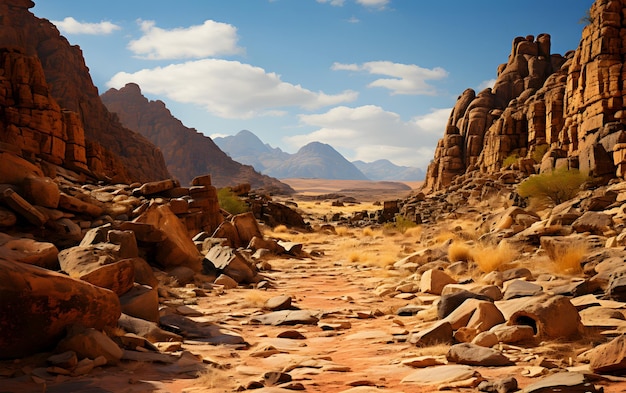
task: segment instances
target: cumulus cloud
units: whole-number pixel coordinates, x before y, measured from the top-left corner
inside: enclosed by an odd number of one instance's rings
[[[374,61],[364,63],[360,65],[356,64],[350,64],[334,63],[331,68],[332,70],[343,71],[359,71],[366,72],[372,75],[382,75],[391,77],[377,79],[370,83],[367,87],[380,87],[390,90],[392,95],[436,95],[438,91],[427,81],[436,80],[440,80],[445,78],[449,75],[445,69],[438,67],[431,69],[424,68],[411,64],[394,63],[389,61]]]
[[[80,22],[72,17],[67,17],[60,21],[51,21],[63,34],[76,34],[99,35],[107,35],[121,29],[121,27],[109,21],[102,21],[98,23],[92,23]]]
[[[387,111],[377,105],[367,105],[354,108],[339,106],[331,109],[325,113],[299,116],[300,122],[304,125],[319,128],[311,133],[292,136],[285,139],[293,147],[298,147],[314,141],[330,144],[339,150],[353,152],[348,160],[361,160],[371,162],[379,159],[386,158],[399,165],[416,166],[424,168],[432,158],[438,139],[442,136],[451,108],[433,110],[428,114],[405,121],[396,113]]]
[[[242,48],[237,46],[238,39],[236,27],[229,24],[207,20],[201,25],[196,25],[184,28],[176,28],[167,30],[157,27],[154,21],[146,21],[138,20],[139,24],[144,35],[138,39],[130,41],[128,48],[139,57],[153,60],[202,58],[212,56],[237,54],[243,52]]]
[[[200,105],[212,114],[224,118],[249,118],[257,116],[280,116],[285,114],[284,109],[290,107],[296,107],[312,110],[353,101],[358,97],[358,92],[346,91],[336,94],[327,94],[323,92],[314,92],[303,87],[282,81],[279,75],[267,72],[262,68],[238,62],[219,59],[203,59],[194,61],[149,69],[144,69],[133,73],[119,72],[106,84],[110,87],[119,88],[130,82],[138,83],[144,92],[164,96],[177,102]]]

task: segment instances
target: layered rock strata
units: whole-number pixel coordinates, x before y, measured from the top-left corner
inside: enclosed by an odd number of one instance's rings
[[[57,164],[69,163],[75,168],[89,168],[95,172],[124,181],[148,181],[165,179],[169,177],[161,151],[139,134],[124,128],[114,116],[110,114],[100,100],[97,89],[93,84],[79,46],[71,46],[50,21],[36,17],[28,10],[35,5],[31,0],[9,0],[0,4],[0,47],[6,48],[2,57],[4,70],[2,93],[5,130],[10,124],[18,128],[9,131],[2,142],[11,144],[16,148]],[[19,135],[11,141],[5,139]]]

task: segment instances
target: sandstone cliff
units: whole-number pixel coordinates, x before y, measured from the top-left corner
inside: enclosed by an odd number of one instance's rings
[[[173,176],[180,180],[182,184],[187,184],[193,177],[207,173],[211,174],[213,184],[218,187],[233,186],[239,183],[248,183],[255,188],[262,188],[268,191],[283,193],[293,193],[293,189],[287,185],[273,178],[256,172],[253,167],[236,162],[223,152],[210,138],[195,130],[187,127],[179,120],[173,116],[162,101],[150,101],[143,96],[138,85],[131,83],[120,89],[111,89],[102,95],[102,100],[109,110],[117,114],[124,125],[129,128],[139,132],[162,150],[169,170]]]
[[[5,109],[10,113],[22,117],[21,124],[13,124],[20,129],[7,132],[3,141],[15,144],[17,148],[37,155],[56,164],[64,164],[66,155],[69,162],[119,180],[145,181],[163,179],[169,177],[161,152],[141,135],[124,128],[114,116],[109,113],[99,98],[97,89],[93,84],[79,47],[71,45],[48,20],[36,18],[28,9],[35,5],[31,0],[6,0],[0,4],[0,47],[10,48],[3,57],[5,70],[4,83],[11,86],[12,91],[2,90],[7,106],[14,106],[12,99],[17,98],[14,109]],[[5,117],[5,122],[12,123],[17,119]],[[12,76],[7,76],[7,70],[12,71]]]
[[[588,24],[584,29],[579,47],[563,56],[551,53],[549,34],[514,38],[508,62],[499,66],[495,86],[477,93],[470,88],[460,95],[451,113],[443,138],[439,141],[433,161],[428,169],[425,187],[426,192],[441,190],[456,182],[463,182],[462,175],[477,171],[492,173],[501,169],[506,158],[520,157],[512,166],[528,174],[557,167],[578,168],[600,178],[624,177],[626,135],[623,131],[623,84],[625,45],[622,37],[626,36],[626,24],[623,11],[626,1],[601,1],[595,2],[590,11]]]

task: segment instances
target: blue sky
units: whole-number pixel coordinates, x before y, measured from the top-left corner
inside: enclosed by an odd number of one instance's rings
[[[81,46],[93,80],[101,93],[112,87],[119,88],[130,81],[139,84],[148,99],[164,101],[173,114],[185,124],[209,136],[233,135],[244,128],[252,131],[265,142],[291,153],[307,143],[317,141],[330,144],[348,159],[369,162],[385,158],[399,165],[426,167],[458,95],[467,88],[482,89],[494,80],[498,64],[506,62],[514,37],[547,33],[552,36],[552,52],[563,54],[578,47],[583,26],[580,22],[593,0],[527,0],[523,2],[487,0],[178,0],[111,0],[105,1],[65,0],[35,0],[34,15],[53,21],[70,43]]]

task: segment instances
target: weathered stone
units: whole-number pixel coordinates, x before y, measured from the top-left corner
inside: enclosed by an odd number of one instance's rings
[[[478,334],[471,342],[473,344],[478,345],[484,347],[491,347],[495,345],[499,342],[498,338],[496,334],[490,331],[486,331]]]
[[[122,312],[128,315],[154,322],[159,322],[159,309],[158,292],[157,288],[153,288],[145,285],[136,284],[119,298]]]
[[[446,356],[447,360],[454,363],[477,366],[507,366],[515,364],[505,356],[496,350],[468,343],[463,343],[454,345],[450,348]]]
[[[256,274],[256,268],[247,262],[243,255],[237,251],[229,247],[215,246],[209,250],[205,256],[205,259],[211,262],[215,268],[234,279],[238,283],[250,283],[254,282]]]
[[[547,338],[573,338],[579,335],[582,327],[580,315],[568,298],[561,296],[542,296],[530,298],[527,303],[521,305],[509,318],[507,324],[512,325],[527,325],[532,327],[538,337]]]
[[[63,209],[74,212],[79,213],[86,214],[93,217],[97,217],[102,215],[104,211],[101,207],[89,202],[82,200],[70,195],[61,192],[60,196],[58,206]]]
[[[420,291],[424,293],[428,293],[440,295],[443,289],[446,285],[456,283],[456,281],[444,272],[442,270],[434,269],[430,269],[422,274],[420,282]]]
[[[80,357],[94,359],[100,356],[104,356],[109,364],[117,364],[122,357],[123,352],[113,340],[98,330],[90,328],[88,329],[81,329],[72,332],[57,345],[57,350],[62,351],[73,351]]]
[[[469,328],[475,329],[479,332],[486,331],[497,325],[505,322],[505,318],[501,312],[492,302],[482,301],[476,305],[476,309],[469,320],[466,325]]]
[[[24,194],[24,198],[31,202],[32,204],[55,209],[59,206],[60,192],[57,184],[52,179],[45,177],[31,176],[27,176],[22,183],[22,187]]]
[[[609,342],[598,346],[592,349],[588,357],[590,360],[590,368],[597,373],[622,373],[626,368],[626,336],[620,335]]]
[[[516,279],[507,283],[508,284],[505,288],[503,295],[503,297],[505,300],[517,298],[519,297],[534,296],[542,293],[543,289],[541,286],[534,283],[523,280]]]
[[[0,194],[0,198],[6,205],[33,225],[41,228],[47,221],[47,217],[13,190],[9,188],[6,188]]]
[[[478,390],[482,392],[505,393],[518,391],[518,384],[516,379],[512,377],[508,377],[506,378],[500,379],[493,381],[485,381],[481,382],[478,386]]]
[[[582,216],[572,223],[572,226],[576,232],[589,232],[598,235],[602,235],[610,229],[611,229],[613,224],[610,216],[604,213],[600,212],[586,211]]]
[[[561,372],[546,377],[537,382],[530,385],[521,390],[520,393],[545,393],[559,391],[577,393],[599,393],[603,391],[603,388],[597,389],[592,383],[588,382],[584,374],[573,372]]]
[[[479,294],[465,290],[461,291],[443,295],[437,305],[438,318],[443,319],[452,312],[464,302],[468,299],[472,298],[475,299],[488,301],[491,298],[488,296],[483,294]]]
[[[198,273],[202,268],[202,256],[189,236],[185,227],[182,223],[171,211],[166,205],[152,205],[149,209],[134,221],[149,224],[159,229],[166,235],[165,239],[157,244],[156,262],[166,268],[172,268],[176,266],[187,266]],[[140,236],[135,236],[140,240]]]
[[[428,346],[432,345],[452,342],[453,336],[453,329],[451,324],[446,321],[439,321],[432,326],[417,333],[410,335],[409,342],[418,346]]]
[[[266,325],[272,325],[276,326],[283,325],[310,324],[314,325],[319,321],[318,317],[313,312],[304,310],[283,310],[281,311],[276,311],[268,314],[252,317],[251,321]]]
[[[118,297],[111,291],[53,272],[37,267],[10,261],[5,259],[0,259],[0,298],[11,300],[0,302],[0,346],[4,349],[0,355],[5,358],[20,357],[51,348],[62,336],[67,327],[76,324],[100,329],[106,326],[114,326],[121,313]]]
[[[533,339],[535,335],[535,332],[532,326],[524,325],[499,325],[493,327],[490,331],[495,334],[499,342],[508,343],[510,344],[529,340]]]
[[[477,371],[472,367],[461,365],[446,365],[442,366],[437,366],[419,370],[410,374],[401,380],[402,383],[423,385],[438,385],[451,382],[465,380],[479,375]]]
[[[226,289],[232,289],[237,288],[238,284],[239,283],[229,276],[225,274],[220,274],[214,281],[215,284],[223,286]]]
[[[269,299],[265,302],[264,307],[269,310],[274,311],[285,310],[291,308],[292,299],[290,296],[282,295],[280,296],[276,296]]]
[[[123,313],[118,320],[118,325],[127,332],[136,334],[147,339],[152,342],[182,341],[182,337],[179,335],[162,329],[154,322],[149,321],[131,316]]]
[[[34,265],[53,270],[57,269],[59,264],[57,259],[59,251],[55,245],[51,243],[41,242],[26,238],[16,238],[0,232],[0,258],[4,258],[10,260]]]
[[[255,237],[263,237],[255,217],[254,217],[253,213],[250,212],[237,215],[232,218],[232,222],[236,229],[242,246],[247,246],[251,241]]]

